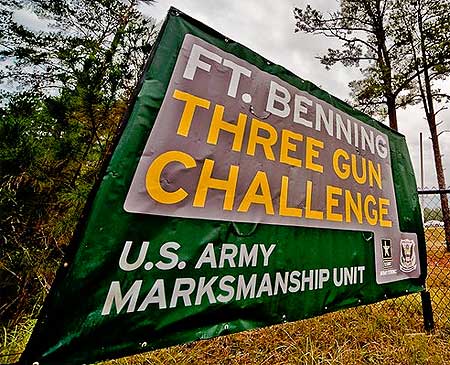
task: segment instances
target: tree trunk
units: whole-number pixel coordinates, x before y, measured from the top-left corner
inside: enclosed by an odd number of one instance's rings
[[[443,169],[438,136],[434,114],[430,114],[427,118],[431,134],[432,143],[438,184],[439,189],[443,190],[447,188]],[[442,212],[444,224],[444,228],[447,251],[450,252],[450,212],[448,198],[447,194],[441,193],[440,195]]]
[[[397,117],[396,113],[395,96],[391,95],[387,95],[386,98],[387,107],[388,109],[389,125],[391,128],[397,131],[398,130]]]
[[[385,98],[388,111],[389,123],[390,127],[395,130],[398,130],[396,110],[396,96],[393,92],[393,86],[391,58],[387,46],[386,33],[381,1],[377,0],[374,4],[370,1],[364,2],[364,4],[366,11],[370,16],[373,21],[373,29],[377,42],[377,65],[381,72],[381,77],[383,84]],[[375,5],[375,9],[372,9],[371,5]]]
[[[438,186],[440,190],[446,189],[446,184],[443,170],[437,129],[436,124],[436,114],[434,108],[434,103],[430,77],[428,72],[429,68],[425,42],[425,38],[423,26],[422,2],[419,0],[417,18],[420,37],[420,46],[423,65],[424,71],[423,69],[425,92],[425,96],[422,90],[422,98],[431,135]],[[447,194],[442,193],[440,194],[441,202],[441,207],[443,216],[446,246],[449,253],[450,251],[450,213]]]

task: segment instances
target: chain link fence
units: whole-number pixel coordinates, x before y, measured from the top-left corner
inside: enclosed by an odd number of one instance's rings
[[[449,198],[450,190],[445,190],[432,189],[428,190],[419,191],[419,196],[422,212],[427,249],[427,258],[428,274],[426,283],[428,292],[430,293],[435,324],[441,328],[450,328],[450,253],[445,235],[443,217],[441,206],[441,194],[446,194]]]
[[[424,328],[428,330],[433,328],[444,333],[450,333],[450,252],[447,248],[440,195],[445,193],[450,199],[450,190],[427,189],[422,191],[418,191],[421,206],[424,229],[426,241],[428,273],[426,283],[426,292],[412,294],[360,307],[350,308],[337,314],[343,317],[349,317],[359,320],[369,314],[372,319],[387,317],[390,321],[412,332],[421,332]],[[431,308],[425,306],[431,302]]]

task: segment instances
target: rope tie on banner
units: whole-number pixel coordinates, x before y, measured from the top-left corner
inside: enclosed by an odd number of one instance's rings
[[[245,232],[247,233],[241,231],[235,222],[231,222],[234,230],[238,237],[248,237],[252,235],[256,230],[258,226],[259,223],[254,223],[252,228],[251,228],[249,232]]]
[[[265,120],[266,119],[270,116],[271,116],[272,113],[268,112],[267,113],[265,116],[261,116],[257,115],[255,110],[253,106],[254,105],[250,105],[249,109],[250,113],[256,117],[261,120]]]

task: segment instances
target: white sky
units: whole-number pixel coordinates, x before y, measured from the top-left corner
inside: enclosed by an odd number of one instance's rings
[[[350,90],[348,86],[349,82],[360,77],[359,70],[336,65],[331,71],[327,71],[316,57],[324,53],[328,48],[336,45],[335,41],[323,37],[294,33],[295,24],[293,14],[294,6],[303,6],[307,3],[303,0],[276,1],[262,0],[217,0],[213,1],[201,0],[159,0],[155,5],[143,6],[144,12],[160,21],[163,20],[170,6],[174,6],[182,11],[260,54],[264,57],[284,67],[300,77],[314,83],[342,100],[348,100]],[[419,132],[423,132],[424,148],[424,187],[432,187],[437,185],[430,135],[423,111],[419,105],[398,111],[399,131],[405,135],[408,145],[418,184],[420,186]],[[450,185],[450,109],[440,113],[438,120],[443,121],[438,130],[449,130],[441,135],[440,142],[445,171],[447,185]],[[24,10],[15,14],[32,28],[34,25],[42,29],[43,25],[39,23],[37,17]],[[323,11],[330,11],[337,6],[338,1],[322,0],[315,0],[312,6]],[[446,80],[439,86],[448,92],[450,81]]]
[[[145,12],[158,20],[162,20],[171,5],[222,33],[231,39],[246,46],[272,61],[284,67],[304,79],[311,81],[325,90],[343,100],[348,100],[350,90],[348,86],[349,82],[360,77],[359,70],[336,65],[328,72],[316,57],[337,43],[323,37],[294,33],[295,24],[293,14],[294,6],[302,7],[307,3],[302,0],[293,1],[245,0],[218,0],[214,1],[200,0],[159,0],[156,4],[149,6]],[[415,171],[418,187],[420,183],[419,133],[423,132],[424,160],[424,186],[429,187],[437,185],[430,135],[423,111],[419,105],[398,111],[399,131],[405,135]],[[440,135],[441,154],[442,152],[447,185],[450,185],[450,132]],[[314,7],[324,11],[330,11],[337,6],[338,1],[322,0],[309,1]],[[450,111],[445,111],[438,115],[438,120],[444,120],[438,130],[450,130]],[[440,85],[442,89],[449,90],[450,82],[449,79]]]

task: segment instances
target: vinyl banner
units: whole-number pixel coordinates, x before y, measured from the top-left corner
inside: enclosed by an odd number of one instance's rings
[[[55,364],[77,364],[121,356],[263,326],[306,318],[348,307],[366,304],[423,290],[426,273],[425,245],[414,176],[404,137],[356,110],[312,84],[172,8],[161,32],[129,118],[73,244],[76,248],[61,268],[22,360],[26,363]]]

